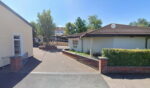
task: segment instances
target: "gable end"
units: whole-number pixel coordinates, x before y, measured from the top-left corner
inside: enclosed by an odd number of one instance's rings
[[[27,24],[32,27],[32,25],[26,20],[17,13],[14,11],[9,7],[1,1],[0,0],[0,5],[1,5],[7,9],[19,18]]]

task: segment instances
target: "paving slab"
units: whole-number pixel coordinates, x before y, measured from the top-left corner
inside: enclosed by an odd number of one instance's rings
[[[67,55],[62,54],[62,52],[58,50],[54,51],[56,50],[52,51],[44,51],[37,48],[34,48],[34,57],[38,60],[42,62],[32,71],[35,72],[98,72],[98,71],[90,67],[75,60],[70,57],[66,56]]]
[[[31,88],[108,88],[107,84],[104,82],[102,77],[98,74],[75,74],[77,73],[69,74],[65,74],[61,73],[63,74],[57,73],[59,74],[54,73],[56,74],[50,73],[43,74],[37,73],[34,73],[30,74],[25,78],[18,84],[13,88],[28,88],[26,87]]]
[[[109,88],[107,84],[103,79],[98,71],[92,68],[73,59],[61,53],[61,50],[51,51],[44,51],[37,48],[34,48],[34,58],[30,58],[28,62],[23,69],[22,68],[19,72],[15,73],[4,71],[0,71],[0,88]]]

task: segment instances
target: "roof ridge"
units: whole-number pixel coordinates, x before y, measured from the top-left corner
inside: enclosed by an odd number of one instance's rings
[[[106,25],[98,29],[96,29],[88,33],[96,32],[94,31],[100,30],[105,27],[110,25],[112,24],[107,24],[109,25]]]
[[[124,24],[112,23],[108,25],[114,24],[119,25],[120,25],[133,27],[144,28],[150,28],[150,27],[147,27],[135,26]]]

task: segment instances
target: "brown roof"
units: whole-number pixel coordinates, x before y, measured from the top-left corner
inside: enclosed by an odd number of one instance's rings
[[[87,32],[81,32],[83,33],[78,33],[66,36],[69,38],[76,38],[84,36]]]
[[[94,37],[105,36],[150,36],[150,28],[148,27],[140,27],[127,25],[119,24],[111,24],[107,25],[101,28],[102,29],[95,30],[91,32],[89,32],[85,34],[83,34],[85,35],[81,37],[92,37],[96,36]],[[69,35],[73,37],[74,36],[78,35],[78,36],[82,34],[83,33],[71,35]]]

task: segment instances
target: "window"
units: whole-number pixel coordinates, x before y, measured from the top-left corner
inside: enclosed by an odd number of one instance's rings
[[[78,42],[78,40],[73,40],[73,48],[77,48]]]
[[[14,37],[14,55],[17,56],[21,55],[21,43],[20,36],[16,35]]]

